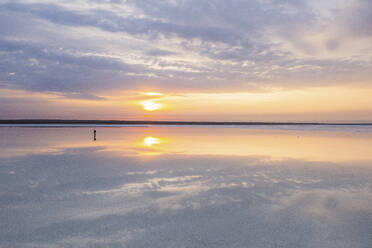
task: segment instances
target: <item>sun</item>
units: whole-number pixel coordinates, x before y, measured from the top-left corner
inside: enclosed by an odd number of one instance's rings
[[[141,103],[142,104],[144,109],[147,111],[152,111],[159,110],[162,106],[161,104],[155,103],[151,100],[148,100]]]

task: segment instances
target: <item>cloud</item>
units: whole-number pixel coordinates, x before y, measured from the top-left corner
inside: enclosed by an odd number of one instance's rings
[[[150,34],[159,35],[157,34],[170,35],[174,34],[184,38],[202,38],[203,40],[224,41],[233,40],[234,37],[224,35],[226,34],[225,29],[218,27],[210,27],[181,25],[176,23],[144,18],[129,17],[125,18],[107,10],[94,10],[88,13],[82,13],[78,11],[68,10],[55,4],[41,4],[7,3],[1,7],[9,11],[28,13],[57,24],[76,26],[92,26],[110,32],[125,32],[134,35],[145,34],[152,35]]]
[[[364,37],[368,36],[372,36],[372,2],[367,0],[356,0],[353,5],[342,14],[342,19],[343,23],[351,34],[358,36]]]
[[[0,65],[4,70],[1,79],[14,84],[14,86],[37,91],[50,91],[71,92],[82,91],[85,93],[91,92],[90,88],[97,89],[102,88],[104,83],[107,87],[116,80],[120,80],[126,77],[121,75],[128,71],[136,71],[131,66],[115,58],[111,58],[103,56],[80,54],[64,49],[45,46],[41,44],[5,39],[0,39],[0,49],[4,51]],[[6,75],[6,71],[16,73],[13,75]]]
[[[352,83],[368,84],[372,72],[368,68],[371,63],[365,52],[355,51],[344,53],[342,40],[329,34],[329,30],[332,25],[339,27],[348,16],[354,17],[347,27],[361,36],[368,35],[369,1],[354,1],[353,8],[331,12],[331,7],[324,7],[322,1],[284,0],[247,1],[239,0],[229,1],[215,0],[206,2],[194,1],[161,1],[147,0],[107,1],[103,0],[81,1],[71,2],[41,1],[4,1],[0,6],[0,33],[2,37],[0,41],[1,60],[0,65],[0,80],[13,87],[34,91],[56,91],[66,95],[95,97],[106,91],[121,90],[130,90],[145,86],[149,88],[177,91],[248,91],[273,87],[300,87]],[[328,9],[332,18],[327,17],[318,10]]]

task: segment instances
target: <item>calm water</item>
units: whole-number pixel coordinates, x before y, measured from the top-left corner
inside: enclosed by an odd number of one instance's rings
[[[93,142],[93,128],[85,127],[56,128],[14,127],[0,127],[0,247],[230,247],[333,247],[372,248],[372,127],[229,127],[165,127],[97,127],[97,140]]]

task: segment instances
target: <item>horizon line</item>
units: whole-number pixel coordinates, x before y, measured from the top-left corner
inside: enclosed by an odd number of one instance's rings
[[[372,122],[291,122],[285,121],[281,122],[263,121],[181,121],[147,120],[102,120],[82,119],[84,120],[76,119],[0,119],[0,124],[17,125],[37,124],[41,125],[54,124],[66,125],[75,124],[80,125],[78,124],[106,125],[372,125]]]

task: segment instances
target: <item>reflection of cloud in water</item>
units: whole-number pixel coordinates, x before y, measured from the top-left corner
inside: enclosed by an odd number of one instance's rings
[[[163,154],[148,160],[135,156],[115,156],[100,147],[81,148],[72,147],[59,153],[42,153],[9,158],[0,161],[0,247],[192,247],[370,247],[372,242],[370,234],[372,229],[372,187],[371,183],[372,167],[370,163],[358,164],[343,163],[307,162],[295,159],[273,160],[258,156],[223,156]]]
[[[336,244],[347,244],[343,247],[368,247],[368,231],[371,227],[371,208],[368,204],[372,199],[369,180],[372,172],[365,168],[354,168],[351,175],[347,166],[326,164],[318,165],[290,161],[267,164],[259,159],[220,157],[222,158],[177,156],[170,158],[162,156],[156,161],[149,162],[128,158],[103,158],[88,150],[82,150],[80,155],[75,149],[71,154],[32,156],[1,166],[1,172],[11,168],[16,173],[13,178],[1,174],[1,212],[2,220],[1,226],[3,231],[0,245],[18,241],[19,245],[30,244],[62,247],[67,244],[87,246],[119,242],[122,247],[141,247],[150,245],[154,247],[169,247],[175,242],[181,247],[206,245],[216,247],[253,245],[263,247],[282,246],[332,246]],[[48,160],[54,164],[42,164]],[[25,220],[30,224],[20,225]],[[98,237],[105,237],[105,243]]]

